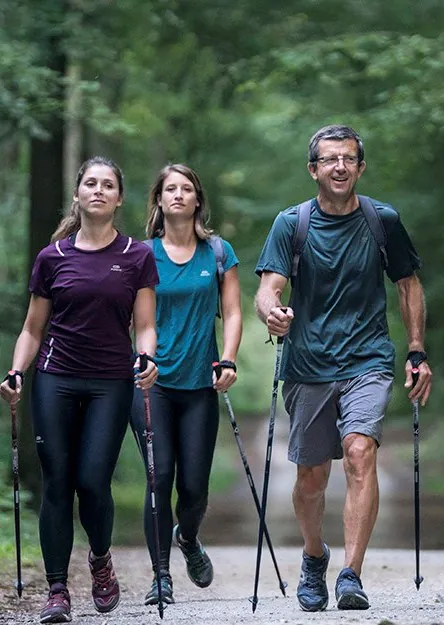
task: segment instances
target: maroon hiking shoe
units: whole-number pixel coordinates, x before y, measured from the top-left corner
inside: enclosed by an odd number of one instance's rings
[[[95,607],[98,612],[105,613],[112,611],[117,607],[120,599],[120,589],[113,566],[110,551],[105,556],[96,558],[90,550],[88,561],[92,578],[92,596]]]
[[[55,583],[50,586],[48,598],[44,607],[40,614],[40,623],[59,623],[68,622],[72,619],[70,610],[71,608],[69,591],[64,583]]]

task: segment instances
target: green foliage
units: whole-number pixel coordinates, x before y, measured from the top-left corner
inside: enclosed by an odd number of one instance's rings
[[[268,411],[275,350],[265,343],[265,328],[254,316],[252,299],[258,283],[253,267],[276,212],[313,195],[316,191],[306,171],[307,140],[318,127],[334,121],[354,125],[364,137],[368,167],[359,189],[398,207],[424,262],[421,277],[426,290],[428,309],[427,349],[433,366],[435,383],[427,418],[433,422],[443,398],[440,381],[444,374],[442,312],[444,304],[444,243],[440,228],[443,187],[439,182],[444,140],[444,37],[442,33],[444,6],[440,0],[427,0],[413,5],[402,0],[370,2],[327,0],[273,3],[268,0],[166,2],[162,0],[77,0],[70,2],[19,0],[12,3],[0,0],[0,139],[3,159],[0,168],[0,361],[3,372],[9,365],[13,344],[23,318],[27,283],[29,150],[31,138],[45,138],[48,118],[64,113],[66,121],[75,125],[81,147],[79,158],[105,152],[124,166],[127,192],[121,228],[142,238],[149,182],[167,161],[185,161],[199,171],[210,199],[213,227],[232,242],[240,261],[245,329],[239,360],[239,381],[229,393],[237,413],[259,414]],[[397,348],[397,379],[390,411],[405,418],[409,411],[402,379],[407,338],[398,313],[396,290],[388,284],[390,329]],[[140,469],[125,446],[116,487],[122,506],[141,499],[140,482]],[[53,50],[64,58],[66,72],[54,66]],[[4,436],[0,438],[0,457],[8,457]],[[69,92],[77,95],[75,107],[66,106]],[[6,419],[0,420],[0,434],[6,432]],[[8,415],[2,405],[0,415]]]
[[[0,460],[0,561],[4,567],[11,566],[15,560],[16,554],[15,539],[14,508],[12,476],[5,460]],[[24,566],[34,563],[40,557],[40,550],[38,540],[38,525],[36,515],[27,506],[31,499],[31,495],[22,486],[20,490],[20,498],[21,502],[20,511],[22,551],[22,560]],[[6,442],[1,436],[0,441],[0,449],[7,450]]]

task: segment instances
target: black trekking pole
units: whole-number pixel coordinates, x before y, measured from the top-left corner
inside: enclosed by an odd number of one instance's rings
[[[256,566],[253,596],[249,599],[252,603],[252,611],[255,612],[258,601],[258,588],[263,539],[265,527],[265,520],[269,481],[273,439],[276,413],[278,389],[284,337],[277,337],[277,343],[275,365],[272,392],[272,399],[270,412],[268,436],[266,451],[262,497],[260,512],[260,518],[258,540]]]
[[[223,396],[235,438],[250,487],[257,511],[260,519],[261,512],[260,503],[245,451],[240,435],[239,429],[235,418],[233,409],[227,391],[222,392]],[[279,586],[283,596],[286,596],[285,588],[288,586],[287,582],[283,581],[282,580],[267,527],[264,520],[264,532],[267,543],[279,582]],[[220,377],[222,368],[218,362],[216,362],[212,365],[218,379]]]
[[[150,493],[151,509],[155,550],[156,578],[158,593],[158,609],[160,618],[163,619],[164,608],[162,596],[161,578],[160,571],[160,550],[159,531],[155,492],[155,470],[153,450],[153,433],[151,423],[151,414],[150,409],[149,394],[148,390],[143,390],[144,405],[145,409],[146,429],[147,462],[148,468],[148,484]],[[148,363],[148,356],[144,353],[139,354],[139,368],[140,372],[146,370]]]
[[[414,581],[417,589],[418,590],[424,578],[420,574],[420,506],[419,483],[419,400],[413,400],[413,431],[414,453],[414,510],[415,518],[414,522],[415,530],[415,547],[416,573]],[[419,370],[415,368],[412,369],[413,387],[414,387],[419,377]]]
[[[21,598],[23,587],[21,572],[21,543],[20,520],[20,501],[19,478],[18,436],[17,431],[17,421],[16,404],[10,404],[11,417],[12,447],[12,461],[13,483],[14,516],[15,528],[16,555],[17,575],[16,587],[19,598]],[[8,381],[9,387],[14,391],[16,387],[16,376],[15,371],[8,371]]]

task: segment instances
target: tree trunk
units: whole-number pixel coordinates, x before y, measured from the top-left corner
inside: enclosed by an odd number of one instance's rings
[[[30,189],[29,252],[29,276],[38,251],[49,244],[50,238],[61,216],[64,202],[64,178],[63,174],[64,138],[64,120],[63,116],[64,90],[60,84],[59,95],[60,106],[59,112],[47,120],[46,127],[49,136],[48,140],[32,139],[30,153]],[[31,381],[32,375],[30,370],[24,388],[24,395],[21,404],[20,453],[20,475],[23,482],[34,496],[34,502],[38,502],[40,490],[40,471],[36,470],[39,465],[36,454],[29,407]],[[49,44],[53,54],[47,54],[51,61],[48,66],[63,78],[65,71],[65,57],[60,52],[59,42],[53,39]]]

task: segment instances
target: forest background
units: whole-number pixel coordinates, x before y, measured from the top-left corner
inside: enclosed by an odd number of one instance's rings
[[[102,154],[115,159],[125,172],[126,196],[120,219],[121,231],[143,239],[149,183],[166,162],[185,162],[199,172],[209,197],[214,229],[232,242],[240,261],[245,329],[239,361],[239,382],[230,394],[238,419],[246,421],[267,415],[275,350],[265,343],[266,331],[254,315],[253,298],[257,283],[253,267],[276,212],[316,194],[306,169],[307,145],[312,132],[329,123],[344,123],[357,129],[365,141],[367,170],[358,189],[397,207],[423,260],[420,277],[426,290],[428,313],[426,346],[434,374],[434,390],[427,409],[422,411],[424,486],[429,493],[444,492],[442,441],[444,437],[442,413],[444,364],[442,311],[444,302],[444,241],[442,228],[444,127],[444,5],[441,0],[424,0],[414,3],[403,0],[298,0],[118,0],[0,0],[0,370],[6,373],[28,302],[27,284],[30,268],[38,250],[46,245],[64,209],[69,206],[78,165],[91,155]],[[40,482],[26,398],[21,402],[20,463],[24,507],[23,524],[28,557],[35,550]],[[140,518],[143,494],[143,472],[130,437],[126,442],[115,478],[116,507],[123,519]],[[3,402],[0,408],[0,557],[12,557],[13,534],[9,411]],[[403,432],[411,432],[411,411],[402,382],[407,343],[398,310],[396,289],[388,283],[390,331],[397,348],[396,386],[388,420]],[[233,478],[228,446],[222,433],[212,486],[222,490]],[[128,543],[132,534],[121,529],[117,540]]]

